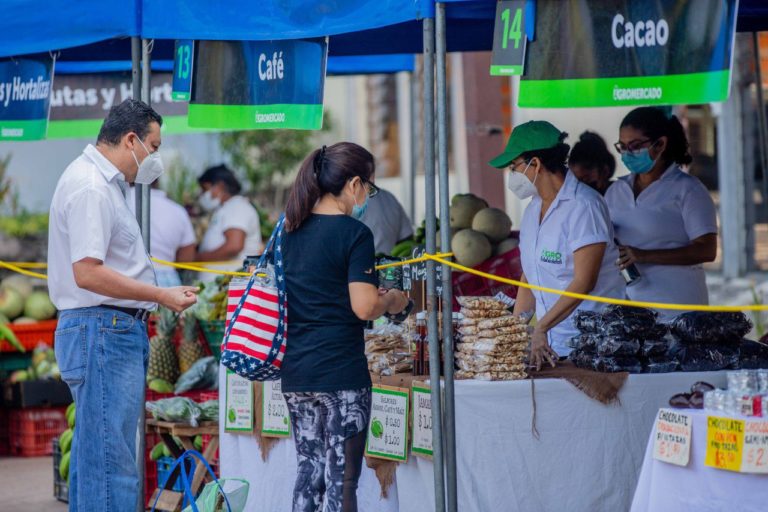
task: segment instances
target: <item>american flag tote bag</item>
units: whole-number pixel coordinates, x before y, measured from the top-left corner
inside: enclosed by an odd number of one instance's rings
[[[227,323],[222,348],[221,361],[223,365],[244,378],[253,381],[278,380],[280,376],[280,369],[286,348],[287,326],[287,296],[281,246],[284,221],[284,216],[281,216],[259,261],[257,268],[250,278],[231,281],[228,298]]]

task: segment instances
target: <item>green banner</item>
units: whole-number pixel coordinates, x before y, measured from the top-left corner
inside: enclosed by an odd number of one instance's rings
[[[736,16],[736,0],[657,0],[652,2],[636,0],[538,0],[536,7],[536,39],[528,44],[527,66],[520,84],[519,107],[547,108],[693,104],[725,101],[728,96]]]
[[[49,55],[43,57],[0,59],[0,141],[24,141],[45,139],[51,96],[54,62]]]
[[[217,105],[189,104],[189,124],[194,127],[206,127],[214,129],[231,129],[235,130],[256,129],[304,129],[310,126],[322,126],[323,106],[315,104],[309,105],[289,104],[279,105]]]

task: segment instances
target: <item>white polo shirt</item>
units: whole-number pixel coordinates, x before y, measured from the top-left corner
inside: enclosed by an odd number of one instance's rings
[[[595,289],[589,294],[603,297],[624,298],[624,282],[615,263],[618,255],[607,207],[599,194],[587,185],[582,183],[569,171],[561,189],[540,224],[542,201],[539,196],[535,196],[525,210],[521,221],[520,246],[523,271],[529,283],[564,291],[574,279],[574,252],[583,247],[598,243],[607,243]],[[606,305],[590,301],[583,301],[569,317],[551,329],[548,334],[551,346],[561,356],[568,355],[572,349],[565,343],[578,332],[573,323],[573,316],[577,310],[601,311]],[[536,301],[536,315],[540,320],[553,306],[561,296],[533,290]]]
[[[123,174],[92,145],[88,145],[82,154],[69,165],[60,178],[51,203],[48,246],[48,282],[50,297],[59,310],[96,306],[104,304],[135,308],[152,309],[156,307],[154,303],[114,299],[79,288],[75,282],[72,264],[88,257],[100,260],[107,266],[125,276],[148,284],[155,284],[156,280],[149,258],[142,243],[139,226],[128,205],[121,188],[126,187]]]
[[[246,256],[257,255],[261,253],[263,245],[262,241],[259,216],[257,211],[246,197],[238,195],[232,197],[214,212],[199,248],[200,252],[207,252],[215,250],[222,246],[226,241],[225,232],[230,229],[238,229],[245,232],[245,240],[243,250],[234,259],[238,262],[231,265],[209,266],[208,269],[225,270],[238,270]],[[199,279],[203,281],[212,281],[217,275],[210,273],[199,273]]]
[[[193,226],[189,216],[185,208],[167,197],[164,191],[157,189],[151,189],[150,208],[150,252],[155,258],[166,261],[175,262],[177,252],[180,248],[196,244],[196,238]],[[177,286],[181,284],[178,273],[174,268],[159,264],[153,263],[159,284],[163,286]],[[131,188],[127,196],[127,201],[131,211],[135,216],[135,188]]]
[[[704,235],[718,232],[715,205],[704,185],[695,177],[684,172],[674,163],[660,178],[645,189],[635,199],[633,189],[635,175],[621,177],[608,190],[605,196],[619,243],[641,249],[673,249],[689,245],[691,241]],[[704,271],[701,265],[690,266],[637,264],[642,279],[627,289],[627,294],[631,300],[684,304],[708,304],[708,295]],[[663,318],[668,319],[678,315],[680,311],[660,310]]]

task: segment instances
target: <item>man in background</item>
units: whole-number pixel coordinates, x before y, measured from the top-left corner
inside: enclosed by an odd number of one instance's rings
[[[388,255],[397,243],[412,237],[414,233],[411,221],[403,208],[394,195],[384,189],[378,188],[379,192],[368,200],[368,206],[361,220],[374,233],[375,253]]]

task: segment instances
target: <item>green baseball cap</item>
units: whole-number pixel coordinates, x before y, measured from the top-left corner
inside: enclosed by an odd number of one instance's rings
[[[529,121],[514,128],[509,138],[504,152],[499,155],[489,162],[490,166],[500,169],[504,169],[523,153],[530,151],[550,148],[554,147],[564,139],[565,135],[548,121]]]

